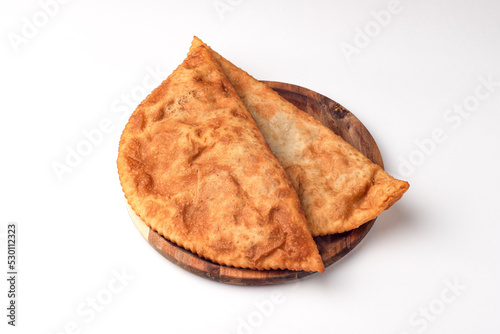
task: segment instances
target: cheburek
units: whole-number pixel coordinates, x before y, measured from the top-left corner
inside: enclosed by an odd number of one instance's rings
[[[119,144],[118,167],[120,179],[127,200],[137,215],[149,226],[167,239],[207,259],[223,265],[254,269],[286,269],[324,272],[324,267],[316,245],[309,232],[306,220],[297,195],[285,171],[274,156],[255,122],[216,62],[204,46],[192,48],[184,62],[157,88],[135,110],[124,130]]]
[[[310,115],[300,110],[287,101],[265,84],[260,82],[209,48],[212,55],[217,61],[258,125],[273,152],[285,169],[290,177],[304,209],[311,234],[315,236],[344,232],[354,229],[375,218],[399,199],[410,185],[406,182],[395,179],[332,131]],[[191,48],[207,45],[195,36]]]

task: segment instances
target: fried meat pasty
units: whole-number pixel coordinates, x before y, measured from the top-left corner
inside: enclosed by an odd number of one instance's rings
[[[310,115],[300,110],[266,85],[253,78],[247,73],[234,65],[207,46],[258,125],[271,149],[290,177],[304,209],[310,231],[313,236],[338,233],[352,230],[373,219],[400,199],[409,186],[407,182],[395,179],[332,131]],[[195,36],[191,47],[196,48],[205,44]]]
[[[138,216],[149,226],[167,239],[207,259],[223,265],[260,270],[273,269],[285,269],[324,272],[324,266],[308,227],[299,199],[287,174],[271,151],[257,125],[220,67],[205,46],[193,47],[182,64],[138,106],[123,131],[119,146],[118,167],[121,184],[128,202]]]

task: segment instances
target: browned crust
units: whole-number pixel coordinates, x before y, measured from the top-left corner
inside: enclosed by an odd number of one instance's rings
[[[318,236],[349,231],[375,218],[398,200],[409,187],[407,182],[394,179],[379,166],[375,164],[312,116],[298,109],[266,85],[260,82],[209,48],[213,57],[215,58],[254,118],[272,150],[289,175],[302,203],[312,236]],[[192,44],[192,49],[205,44],[195,37]]]
[[[139,217],[150,227],[169,240],[203,257],[223,265],[254,269],[285,269],[324,272],[324,267],[315,244],[307,228],[307,223],[298,198],[286,173],[272,153],[257,126],[220,68],[204,46],[192,49],[182,64],[138,106],[128,122],[121,137],[117,164],[122,187],[128,202]]]

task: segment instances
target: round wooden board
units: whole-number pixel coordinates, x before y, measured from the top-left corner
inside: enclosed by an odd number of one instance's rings
[[[173,263],[190,272],[202,277],[225,283],[240,285],[268,285],[289,282],[313,274],[313,272],[282,270],[273,270],[261,271],[236,268],[220,265],[204,259],[168,241],[146,225],[129,206],[129,213],[135,225],[145,239],[162,255]],[[347,141],[375,163],[383,167],[382,157],[374,140],[362,123],[351,113],[339,104],[329,98],[305,88],[295,85],[277,82],[263,81],[283,97],[302,110],[310,114]],[[348,232],[314,238],[325,266],[329,266],[344,256],[358,244],[365,236],[373,225],[375,220],[373,220],[356,229]]]

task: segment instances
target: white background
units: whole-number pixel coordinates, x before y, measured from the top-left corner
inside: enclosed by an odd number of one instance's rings
[[[401,0],[398,13],[383,17],[383,27],[373,15],[387,9],[390,1],[260,1],[222,0],[226,10],[216,8],[222,1],[76,1],[49,6],[50,18],[36,0],[2,2],[0,6],[1,38],[0,86],[1,102],[0,137],[0,269],[0,331],[11,333],[404,333],[498,333],[500,329],[500,242],[500,149],[500,5],[497,1]],[[160,70],[164,80],[183,60],[195,34],[221,54],[257,78],[298,84],[326,95],[345,106],[363,122],[378,143],[388,172],[409,181],[412,186],[401,201],[381,216],[360,246],[324,272],[294,284],[265,287],[240,287],[213,282],[188,273],[163,258],[143,240],[128,216],[116,169],[117,148],[121,129],[140,100],[134,98],[126,108],[126,95],[140,95],[144,79],[149,86],[160,84],[149,77],[151,70]],[[18,223],[18,327],[7,326],[6,227],[9,222]],[[54,163],[66,164],[68,152],[87,140],[83,132],[96,130],[104,119],[112,128],[90,148],[91,152],[58,179],[53,167]],[[466,104],[470,110],[459,116],[452,108]],[[92,297],[106,304],[92,312]],[[413,161],[413,170],[403,169],[402,161]],[[434,131],[441,133],[438,143],[430,143]],[[122,271],[126,277],[123,284],[113,278]],[[496,82],[488,91],[481,78]],[[343,51],[347,44],[358,51],[352,55]],[[367,28],[371,37],[360,37]]]

